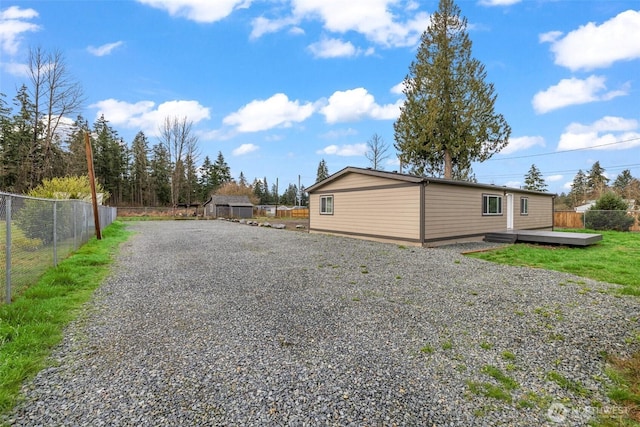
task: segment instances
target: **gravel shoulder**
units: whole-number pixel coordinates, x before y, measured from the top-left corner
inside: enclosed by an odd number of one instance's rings
[[[131,222],[129,227],[136,234],[124,245],[111,273],[77,321],[68,327],[63,343],[52,356],[52,364],[24,387],[24,399],[5,422],[20,426],[43,425],[113,426],[240,425],[371,425],[525,426],[586,424],[596,402],[615,409],[606,397],[603,352],[619,355],[638,349],[638,300],[618,297],[606,292],[614,286],[557,272],[497,265],[459,255],[468,245],[432,249],[414,248],[330,236],[296,233],[219,221]]]

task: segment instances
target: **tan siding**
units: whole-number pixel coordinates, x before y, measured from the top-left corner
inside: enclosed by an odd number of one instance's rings
[[[366,191],[344,191],[333,193],[334,201],[334,215],[319,215],[319,204],[320,194],[311,194],[310,201],[310,229],[372,237],[387,237],[392,240],[420,239],[420,208],[419,204],[420,192],[420,185],[415,185],[399,188],[383,189],[378,186],[385,185],[397,185],[398,181],[376,177],[356,176],[363,179],[349,179],[351,185],[329,185],[322,188],[322,196],[331,190],[351,188],[377,187]],[[344,179],[357,177],[353,174],[350,174],[331,184],[339,184]]]
[[[489,194],[502,195],[500,188],[495,191],[457,186],[453,186],[436,183],[432,183],[426,187],[425,208],[425,239],[436,239],[457,236],[464,236],[482,233],[506,228],[506,200],[503,196],[503,214],[494,216],[482,216],[482,194]]]
[[[551,229],[553,225],[553,198],[549,196],[524,194],[514,194],[514,229],[537,229],[546,228]],[[520,215],[520,201],[522,197],[528,198],[528,215]]]
[[[395,185],[404,183],[398,180],[393,180],[381,177],[362,175],[364,174],[349,173],[325,185],[318,191],[324,193],[336,190],[347,189],[357,189],[367,187],[371,187],[383,185]]]

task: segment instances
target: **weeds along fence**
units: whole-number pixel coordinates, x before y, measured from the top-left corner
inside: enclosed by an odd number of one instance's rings
[[[94,217],[92,204],[84,201],[76,200],[59,200],[34,198],[0,192],[0,272],[4,286],[0,289],[1,303],[10,303],[12,298],[24,291],[29,285],[33,284],[46,269],[53,266],[89,240],[95,233]],[[100,227],[104,228],[116,220],[117,208],[98,206]]]
[[[633,211],[629,212],[619,211],[588,210],[584,212],[566,211],[558,211],[554,212],[554,227],[561,228],[572,228],[576,229],[593,228],[598,226],[625,225],[630,224],[629,231],[640,232],[640,211]]]

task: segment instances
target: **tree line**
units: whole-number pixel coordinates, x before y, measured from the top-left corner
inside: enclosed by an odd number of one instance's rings
[[[238,181],[231,177],[230,169],[221,151],[214,160],[207,156],[199,163],[198,140],[192,130],[192,123],[185,117],[166,117],[159,127],[158,143],[152,145],[144,132],[139,132],[128,145],[103,115],[91,124],[78,112],[84,100],[82,86],[70,75],[62,52],[34,48],[29,51],[27,80],[9,102],[5,93],[0,93],[0,191],[25,195],[44,181],[56,178],[87,175],[85,133],[90,135],[96,179],[109,197],[105,202],[118,206],[174,206],[182,204],[191,205],[204,202],[216,191],[226,194],[243,194],[249,196],[255,204],[306,204],[304,190],[291,183],[280,196],[276,186],[269,187],[266,178],[248,183],[241,171]],[[68,117],[77,117],[69,126]]]

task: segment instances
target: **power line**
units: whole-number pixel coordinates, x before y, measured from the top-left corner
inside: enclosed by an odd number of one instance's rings
[[[602,147],[614,145],[640,140],[640,137],[636,137],[625,140],[617,141],[609,143],[601,144],[588,147],[578,148],[545,153],[517,156],[497,158],[492,158],[485,161],[509,160],[536,157],[551,155],[560,154],[569,152],[582,151],[589,150]]]
[[[605,171],[622,170],[631,168],[636,167],[640,167],[640,163],[636,164],[621,165],[611,166],[601,166]],[[524,174],[512,173],[514,174],[490,175],[483,174],[481,177],[486,178],[499,179],[520,177],[524,177]],[[540,171],[544,175],[558,174],[571,173],[576,174],[578,169],[567,169],[569,170],[547,171]]]

